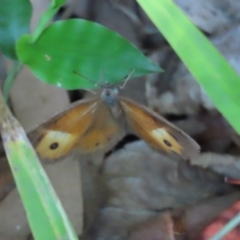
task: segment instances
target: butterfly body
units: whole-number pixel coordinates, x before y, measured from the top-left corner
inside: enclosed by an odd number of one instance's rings
[[[151,146],[157,150],[162,150],[168,153],[172,152],[184,158],[189,158],[195,155],[199,152],[199,145],[185,133],[151,110],[144,106],[122,97],[118,96],[119,92],[119,88],[107,86],[102,91],[100,96],[86,100],[82,100],[75,103],[67,110],[57,115],[49,121],[44,124],[29,136],[32,141],[40,158],[49,161],[54,161],[62,158],[69,154],[72,150],[76,148],[82,153],[93,153],[100,150],[107,151],[123,137],[129,129]]]
[[[114,118],[119,118],[123,112],[120,105],[118,97],[119,91],[120,90],[116,87],[113,88],[109,87],[108,88],[104,88],[102,91],[101,96],[102,101],[107,105],[111,113]]]

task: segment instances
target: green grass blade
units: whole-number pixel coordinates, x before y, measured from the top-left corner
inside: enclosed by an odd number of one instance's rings
[[[185,64],[192,74],[205,90],[217,108],[225,117],[238,133],[240,133],[240,79],[238,75],[224,58],[205,36],[193,25],[178,7],[174,4],[172,0],[138,0],[139,3],[170,44],[174,50]]]
[[[33,148],[27,138],[23,129],[8,109],[4,102],[2,95],[0,95],[0,127],[4,146],[7,157],[19,192],[24,206],[31,229],[35,240],[51,239],[66,240],[76,240],[78,239],[65,213],[59,200],[56,195],[54,190],[51,185],[48,178],[41,165]]]

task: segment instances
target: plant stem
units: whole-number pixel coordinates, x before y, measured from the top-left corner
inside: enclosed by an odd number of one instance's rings
[[[66,1],[67,0],[52,0],[48,8],[42,15],[34,31],[31,36],[30,43],[34,43],[38,39],[50,22],[54,16],[61,6],[63,6]]]
[[[17,61],[18,62],[14,62],[14,66],[13,64],[12,68],[8,74],[8,75],[3,87],[3,94],[5,101],[7,101],[11,90],[12,88],[13,83],[17,75],[22,68],[23,66],[23,64]]]

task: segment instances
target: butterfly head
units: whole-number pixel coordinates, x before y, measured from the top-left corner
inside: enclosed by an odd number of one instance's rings
[[[119,91],[118,87],[114,86],[116,87],[109,86],[105,86],[103,90],[102,89],[101,97],[104,102],[109,106],[113,106],[117,104],[118,102],[117,98],[119,93]]]

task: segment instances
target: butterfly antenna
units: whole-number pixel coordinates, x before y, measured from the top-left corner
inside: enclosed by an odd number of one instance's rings
[[[85,76],[78,73],[74,71],[73,72],[73,73],[79,76],[92,83],[96,86],[99,86],[97,83],[90,79],[86,77]],[[90,89],[89,91],[91,91]]]
[[[118,87],[121,89],[123,89],[126,85],[128,81],[131,77],[135,71],[135,69],[133,69],[130,73],[129,75],[128,73],[128,75],[124,81],[124,83],[120,86]]]
[[[80,74],[74,71],[74,75],[75,74],[82,77],[84,79],[92,83],[96,86],[98,86],[98,84],[93,81],[90,79],[89,79],[83,75]],[[95,96],[96,94],[96,92],[92,90],[88,89],[83,89],[86,91],[93,93]]]

